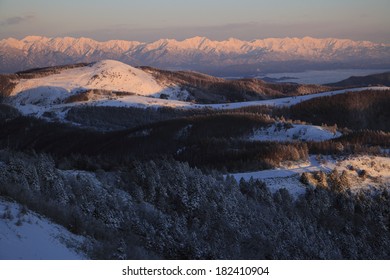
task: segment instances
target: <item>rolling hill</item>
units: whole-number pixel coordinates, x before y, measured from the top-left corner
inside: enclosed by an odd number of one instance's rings
[[[56,115],[64,115],[70,107],[85,105],[116,107],[186,107],[191,108],[195,107],[220,106],[214,104],[224,104],[238,102],[254,102],[276,98],[311,94],[326,91],[331,87],[316,85],[280,84],[267,83],[258,79],[249,79],[229,80],[215,77],[191,71],[170,71],[149,67],[133,67],[118,61],[110,60],[103,60],[98,62],[86,64],[85,63],[61,66],[41,68],[9,74],[0,75],[0,93],[5,103],[16,107],[25,115],[41,116],[56,110]]]

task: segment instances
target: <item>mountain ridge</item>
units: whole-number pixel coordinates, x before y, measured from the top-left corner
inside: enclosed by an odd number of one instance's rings
[[[381,73],[363,76],[352,76],[348,78],[341,81],[335,83],[331,83],[327,84],[328,86],[343,87],[356,87],[376,85],[390,86],[390,72],[383,72],[385,73]]]
[[[248,67],[249,74],[254,68],[265,72],[270,64],[287,63],[293,69],[299,66],[293,61],[303,61],[313,64],[336,63],[342,66],[353,65],[367,68],[371,65],[390,65],[390,44],[380,44],[367,41],[354,41],[347,39],[339,39],[331,38],[319,39],[310,37],[296,38],[270,38],[247,41],[231,38],[223,41],[219,41],[197,36],[180,41],[173,39],[161,39],[150,43],[134,41],[116,40],[101,42],[88,38],[59,37],[53,38],[38,36],[28,36],[20,40],[11,38],[0,40],[0,72],[12,72],[24,70],[30,68],[82,62],[91,62],[106,59],[114,59],[128,64],[180,69],[190,69],[215,74],[210,70],[231,68],[231,72],[238,72],[239,66],[249,65],[254,67]]]
[[[100,41],[85,37],[72,37],[68,36],[62,37],[51,37],[30,35],[19,40],[12,37],[0,40],[0,44],[7,41],[31,43],[39,41],[56,41],[60,40],[69,42],[77,41],[103,44],[117,42],[123,42],[147,45],[159,42],[170,42],[186,44],[200,41],[200,43],[208,42],[209,43],[227,43],[225,42],[240,44],[248,44],[261,45],[265,43],[269,43],[284,42],[282,43],[291,42],[298,43],[302,42],[309,43],[332,43],[337,42],[341,43],[356,44],[368,46],[378,45],[381,46],[390,46],[390,44],[380,43],[376,43],[366,40],[361,40],[357,41],[349,39],[342,39],[330,37],[326,38],[317,38],[309,36],[299,37],[273,37],[261,39],[247,40],[242,40],[232,37],[225,40],[213,40],[209,38],[201,36],[196,36],[181,40],[166,38],[161,39],[151,42],[142,42],[134,40],[112,40]]]

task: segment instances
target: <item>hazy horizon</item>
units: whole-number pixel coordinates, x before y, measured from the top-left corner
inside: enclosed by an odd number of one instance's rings
[[[225,40],[232,37],[243,40],[250,40],[267,38],[302,37],[326,38],[330,37],[343,39],[366,40],[381,43],[390,43],[390,19],[386,13],[390,8],[390,2],[385,0],[349,0],[329,1],[321,3],[305,0],[294,1],[276,0],[271,2],[250,0],[236,1],[186,1],[169,0],[161,2],[156,0],[132,1],[114,0],[110,1],[92,0],[79,1],[73,0],[65,1],[52,1],[0,0],[0,39],[11,37],[19,39],[29,35],[52,37],[86,37],[101,41],[116,39],[150,42],[163,38],[181,40],[197,36],[203,36],[213,40]]]

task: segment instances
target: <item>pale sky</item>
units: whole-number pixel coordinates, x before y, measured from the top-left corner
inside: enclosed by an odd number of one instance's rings
[[[204,36],[217,41],[232,37],[244,40],[262,39],[272,37],[299,37],[310,36],[319,38],[330,37],[358,40],[370,40],[375,42],[390,43],[390,0],[265,0],[196,0],[191,1],[183,0],[60,0],[0,0],[0,39],[12,37],[20,39],[28,35],[38,35],[52,37],[72,36],[77,37],[89,37],[101,41],[113,39],[135,40],[148,42],[163,38],[182,39],[197,36]]]

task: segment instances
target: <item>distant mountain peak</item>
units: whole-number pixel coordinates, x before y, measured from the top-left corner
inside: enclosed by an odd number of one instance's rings
[[[191,38],[183,40],[184,41],[178,42],[178,43],[185,47],[195,48],[199,48],[203,45],[202,44],[210,42],[209,38],[197,36],[192,38]]]
[[[41,36],[37,36],[32,35],[28,36],[27,36],[20,41],[29,42],[33,42],[42,40],[46,40],[49,39],[49,38]],[[64,40],[66,38],[65,36]]]

